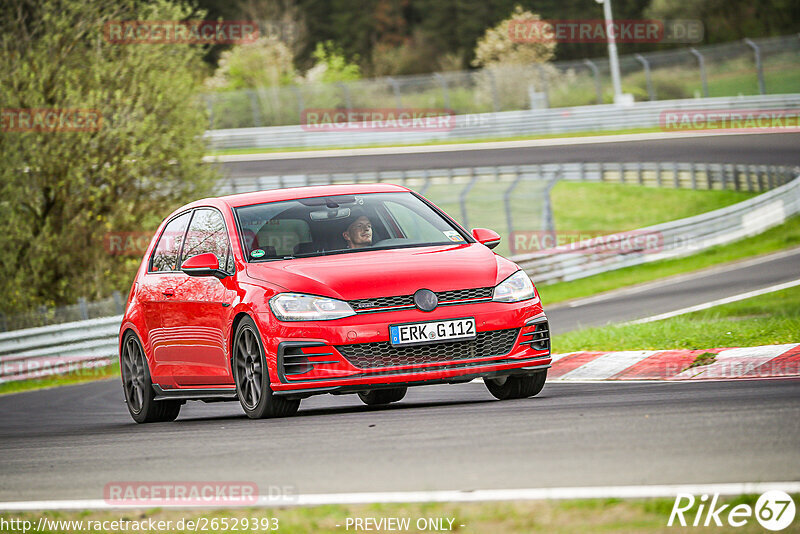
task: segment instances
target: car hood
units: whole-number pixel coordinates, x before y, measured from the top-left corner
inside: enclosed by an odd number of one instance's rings
[[[425,288],[435,291],[494,286],[519,268],[513,263],[497,255],[481,244],[465,244],[369,251],[268,262],[247,264],[247,274],[251,277],[280,287],[280,291],[315,294],[346,300],[413,294],[418,289]]]

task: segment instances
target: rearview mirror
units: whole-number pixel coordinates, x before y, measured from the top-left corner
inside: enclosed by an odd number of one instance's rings
[[[200,277],[209,276],[214,276],[220,279],[225,278],[227,274],[220,270],[217,257],[212,253],[204,253],[189,258],[182,263],[181,271],[190,276]]]
[[[349,217],[351,213],[350,208],[330,208],[324,211],[314,211],[310,212],[310,218],[314,221],[334,220],[343,219]]]
[[[492,230],[483,228],[476,228],[472,230],[472,235],[475,240],[491,249],[495,248],[500,243],[501,239],[500,235]]]

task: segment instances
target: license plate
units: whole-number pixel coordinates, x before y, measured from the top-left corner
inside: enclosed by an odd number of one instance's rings
[[[397,325],[390,326],[390,343],[394,346],[433,343],[445,341],[468,340],[476,338],[475,318],[463,318],[458,319]]]

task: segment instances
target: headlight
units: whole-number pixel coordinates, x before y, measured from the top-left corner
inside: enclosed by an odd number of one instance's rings
[[[536,293],[533,283],[528,276],[523,270],[519,270],[499,284],[494,289],[493,300],[501,302],[516,302],[534,298]]]
[[[272,311],[279,320],[288,321],[307,321],[328,320],[339,319],[356,314],[349,304],[343,301],[324,297],[291,293],[283,293],[270,298],[269,304]]]

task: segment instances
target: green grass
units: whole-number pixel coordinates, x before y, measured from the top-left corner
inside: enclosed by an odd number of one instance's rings
[[[115,377],[119,377],[119,362],[103,367],[82,369],[69,373],[61,375],[56,375],[30,380],[26,380],[0,383],[0,395],[61,386],[78,384],[103,379]]]
[[[588,131],[552,134],[542,134],[501,137],[490,137],[474,139],[435,140],[419,143],[396,144],[398,143],[356,145],[344,147],[338,146],[303,147],[261,148],[236,148],[215,150],[209,151],[209,156],[294,152],[299,152],[323,150],[347,150],[363,148],[375,148],[442,145],[469,143],[479,143],[526,140],[602,136],[659,132],[664,131],[659,127],[652,128],[637,128],[603,131]]]
[[[699,367],[709,365],[716,361],[716,354],[712,352],[706,352],[697,356],[691,364],[687,368],[687,369]]]
[[[614,325],[586,329],[553,336],[553,352],[560,353],[583,351],[674,349],[705,349],[727,347],[741,347],[800,342],[800,286],[682,316],[644,324]]]
[[[731,205],[752,198],[756,193],[728,191],[716,191],[658,188],[608,183],[590,183],[560,182],[553,189],[551,195],[556,230],[606,231],[610,233],[641,228],[660,223],[695,215]]]
[[[621,269],[573,281],[537,286],[545,306],[578,298],[586,297],[612,290],[665,277],[689,272],[740,259],[756,256],[793,247],[800,246],[800,216],[795,216],[783,224],[775,227],[759,235],[741,240],[730,244],[713,247],[707,250],[687,257],[660,261]]]
[[[678,526],[666,526],[675,500],[671,498],[625,500],[619,499],[589,499],[554,501],[510,501],[475,503],[427,503],[317,506],[267,509],[191,510],[175,510],[157,509],[145,511],[86,511],[5,513],[0,515],[6,521],[17,518],[29,521],[35,526],[41,516],[56,520],[110,521],[124,519],[131,521],[172,521],[172,532],[192,532],[173,528],[178,520],[195,521],[203,517],[206,525],[211,525],[211,519],[226,519],[230,522],[235,518],[278,518],[278,532],[328,534],[357,531],[352,524],[347,528],[347,518],[407,518],[411,524],[408,532],[417,532],[416,521],[427,518],[448,518],[453,520],[453,532],[468,534],[476,533],[511,534],[519,533],[532,534],[544,533],[561,534],[606,532],[667,533],[686,530]],[[732,530],[727,524],[727,513],[734,505],[745,504],[754,507],[758,495],[720,497],[719,505],[729,505],[720,517],[725,527],[702,527],[701,531],[715,534]],[[765,531],[752,516],[744,526],[735,529],[736,533],[747,534]],[[685,516],[690,525],[698,508],[696,504]],[[783,532],[796,532],[800,517],[798,513],[794,523]],[[212,528],[203,532],[215,533],[223,531]],[[53,530],[49,532],[66,532],[63,530]]]

